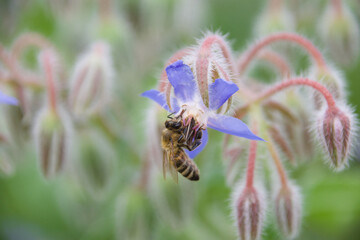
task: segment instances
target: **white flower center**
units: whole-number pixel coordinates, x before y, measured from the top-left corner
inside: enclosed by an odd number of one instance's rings
[[[198,125],[202,127],[201,128],[205,129],[207,126],[207,121],[208,117],[205,110],[200,106],[197,104],[184,104],[181,106],[180,113],[182,113],[182,117],[185,121],[186,120],[193,118]]]

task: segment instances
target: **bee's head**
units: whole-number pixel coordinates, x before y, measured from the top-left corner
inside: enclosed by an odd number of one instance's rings
[[[182,123],[181,119],[170,119],[166,121],[165,122],[165,126],[167,129],[174,130],[179,130],[181,128],[182,124]]]

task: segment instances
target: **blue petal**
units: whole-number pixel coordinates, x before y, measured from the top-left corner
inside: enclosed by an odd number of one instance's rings
[[[208,127],[209,127],[218,131],[229,134],[253,140],[260,140],[264,141],[263,139],[257,136],[251,132],[247,125],[240,120],[236,118],[228,116],[220,115],[218,115],[214,118],[209,118],[208,121]]]
[[[154,89],[150,89],[152,90],[145,91],[145,92],[141,94],[141,96],[146,97],[154,101],[160,105],[163,108],[169,112],[171,112],[166,102],[166,98],[164,93]],[[172,108],[175,112],[179,111],[179,107],[177,102],[175,98],[172,98],[171,105],[172,103]]]
[[[192,151],[185,150],[188,155],[191,159],[193,159],[204,149],[207,144],[208,140],[208,134],[207,130],[203,130],[202,142],[201,143],[197,148]]]
[[[238,87],[235,83],[221,79],[216,79],[209,87],[209,105],[210,109],[215,110],[217,109],[225,103],[228,99],[230,97],[236,92],[240,89]]]
[[[176,98],[183,102],[188,102],[195,98],[194,97],[196,89],[196,85],[193,74],[190,67],[182,62],[181,60],[178,61],[170,65],[166,68],[166,71],[168,79],[173,87],[174,87],[174,91]]]
[[[13,105],[18,105],[18,100],[16,98],[9,96],[6,95],[1,92],[0,93],[0,103],[8,104]]]

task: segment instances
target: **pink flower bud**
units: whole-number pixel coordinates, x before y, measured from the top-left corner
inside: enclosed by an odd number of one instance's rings
[[[331,166],[338,170],[342,170],[348,163],[350,148],[352,141],[352,136],[355,130],[354,117],[350,110],[345,107],[340,108],[329,108],[320,115],[318,122],[317,130],[321,141],[322,146],[326,153],[329,157]]]
[[[61,108],[57,107],[58,112],[55,112],[50,109],[46,107],[40,111],[34,123],[33,130],[33,136],[35,141],[37,153],[41,170],[45,177],[50,177],[56,174],[63,168],[68,157],[70,136],[72,129],[71,121],[67,113]]]
[[[260,239],[262,229],[264,220],[265,210],[264,193],[259,188],[253,187],[240,187],[239,191],[235,192],[235,198],[234,205],[236,222],[238,230],[239,238],[242,240],[253,240]]]
[[[79,118],[91,115],[100,111],[111,99],[111,94],[113,71],[114,73],[109,46],[105,43],[98,42],[92,45],[90,49],[77,60],[70,82],[70,90],[69,103],[74,115]]]
[[[277,223],[281,232],[285,235],[287,239],[293,239],[298,235],[301,225],[302,211],[301,196],[298,188],[289,181],[287,187],[283,187],[279,189],[276,193],[274,201],[275,201],[275,211]]]

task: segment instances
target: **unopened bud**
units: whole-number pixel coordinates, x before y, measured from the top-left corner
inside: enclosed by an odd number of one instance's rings
[[[284,4],[272,4],[270,0],[269,6],[261,13],[258,19],[256,24],[255,31],[256,35],[261,36],[268,35],[277,32],[290,32],[294,30],[295,23],[294,22],[293,14],[288,10]]]
[[[114,71],[110,51],[108,44],[101,42],[99,42],[92,45],[90,49],[77,60],[70,82],[70,90],[69,103],[74,115],[78,118],[88,116],[97,113],[111,100],[112,82],[113,73]]]
[[[76,155],[75,166],[75,170],[79,178],[79,181],[92,198],[96,200],[104,200],[112,190],[115,184],[115,177],[119,174],[115,171],[117,169],[116,162],[117,159],[110,143],[99,132],[86,129],[84,131],[78,132],[76,147],[77,151],[73,154]]]
[[[279,189],[276,193],[275,198],[275,211],[277,223],[282,234],[288,239],[294,239],[298,235],[301,225],[302,211],[301,196],[298,188],[290,182],[288,182],[288,185]]]
[[[331,166],[337,170],[341,170],[347,165],[348,161],[352,137],[354,131],[354,118],[350,110],[346,108],[329,108],[321,114],[319,119],[317,128],[321,141],[321,143],[326,153],[329,157]]]
[[[235,198],[234,205],[236,222],[238,230],[239,238],[242,240],[253,240],[260,239],[262,229],[264,220],[265,210],[265,205],[263,193],[259,188],[251,187],[241,187],[239,192],[235,194]]]
[[[345,65],[350,65],[356,60],[359,55],[360,37],[360,27],[356,19],[356,18],[347,6],[345,1],[338,1],[337,0],[338,4],[331,3],[331,1],[328,2],[330,3],[322,17],[319,23],[319,31],[324,42],[329,52],[331,57],[338,63]]]
[[[70,136],[72,129],[71,121],[67,113],[59,107],[57,112],[55,112],[51,109],[47,108],[42,109],[39,113],[34,123],[33,130],[33,136],[36,144],[37,156],[39,160],[41,170],[44,176],[48,178],[54,175],[60,171],[64,166],[65,162],[68,157]]]

